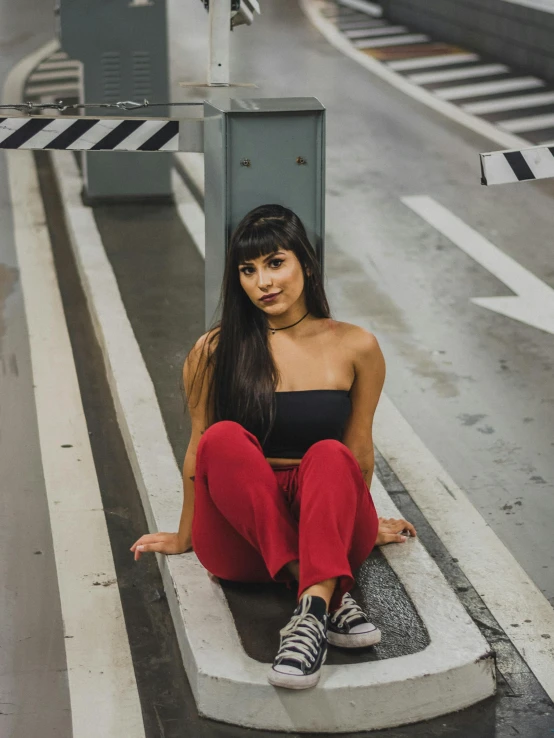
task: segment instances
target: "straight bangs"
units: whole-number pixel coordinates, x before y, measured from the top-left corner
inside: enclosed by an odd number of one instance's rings
[[[251,301],[241,283],[239,269],[244,263],[266,258],[280,249],[294,253],[304,270],[304,279],[306,309],[315,318],[330,318],[331,314],[324,288],[319,262],[300,219],[293,211],[279,204],[260,205],[245,215],[232,234],[226,258],[220,297],[215,315],[221,310],[221,318],[214,318],[201,377],[201,387],[210,372],[212,377],[207,380],[206,425],[225,420],[232,420],[256,436],[263,447],[273,426],[276,414],[275,392],[280,376],[269,341],[268,318],[265,312]]]
[[[234,266],[235,268],[247,261],[252,261],[260,257],[264,257],[280,249],[293,250],[290,240],[285,228],[277,226],[274,219],[272,222],[264,221],[260,222],[239,234],[238,235],[233,245],[232,252],[235,262]]]

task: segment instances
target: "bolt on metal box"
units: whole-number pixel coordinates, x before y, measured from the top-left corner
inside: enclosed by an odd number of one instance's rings
[[[325,109],[317,99],[310,97],[295,98],[227,99],[204,103],[205,207],[206,236],[205,287],[206,330],[214,319],[220,294],[230,237],[235,227],[250,210],[264,204],[280,204],[293,210],[303,223],[323,271],[325,168]]]

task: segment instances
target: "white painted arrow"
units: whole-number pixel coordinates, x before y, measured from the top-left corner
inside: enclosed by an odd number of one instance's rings
[[[513,296],[482,298],[472,298],[471,302],[554,335],[554,290],[506,254],[432,198],[427,196],[402,197],[401,201],[502,282],[517,295]]]

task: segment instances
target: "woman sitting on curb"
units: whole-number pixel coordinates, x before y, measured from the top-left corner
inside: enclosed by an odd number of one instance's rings
[[[281,631],[280,647],[267,679],[275,686],[300,689],[317,685],[329,644],[349,648],[378,644],[381,635],[349,593],[355,582],[353,573],[367,558],[375,545],[404,541],[417,533],[407,520],[378,518],[369,489],[374,469],[372,421],[385,379],[385,362],[375,335],[360,327],[331,319],[318,260],[299,218],[290,209],[277,205],[264,205],[246,214],[232,236],[222,286],[222,319],[197,341],[184,363],[183,378],[193,429],[184,464],[184,503],[178,533],[143,534],[131,547],[137,561],[143,551],[176,554],[192,549],[213,578],[244,582],[298,582],[298,603],[290,621]]]

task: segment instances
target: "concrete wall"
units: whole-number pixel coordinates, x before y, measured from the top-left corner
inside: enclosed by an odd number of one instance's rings
[[[543,11],[503,0],[382,0],[382,5],[388,19],[402,22],[414,29],[429,33],[438,39],[462,45],[510,64],[522,70],[554,82],[554,12]]]

